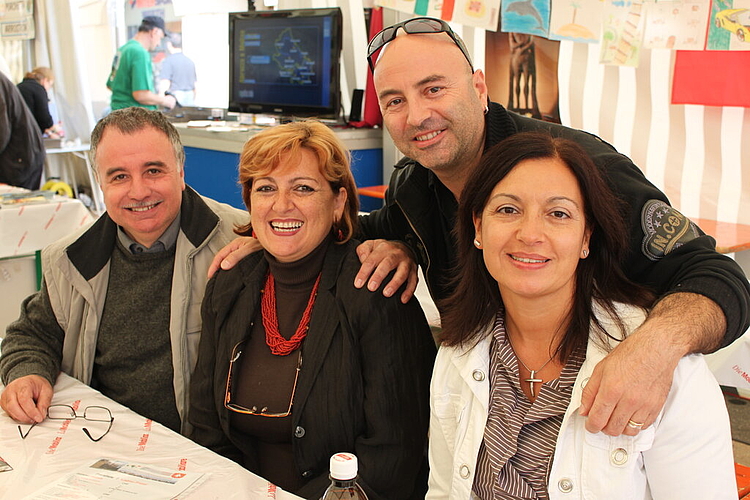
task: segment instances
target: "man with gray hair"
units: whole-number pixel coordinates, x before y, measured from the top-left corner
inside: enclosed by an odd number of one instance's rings
[[[215,252],[232,239],[234,225],[246,223],[247,212],[202,197],[184,183],[184,153],[177,131],[161,113],[133,107],[112,112],[97,124],[91,136],[91,162],[104,195],[107,212],[92,225],[50,245],[42,251],[43,279],[41,290],[23,301],[21,317],[8,327],[0,359],[0,376],[6,386],[0,398],[0,405],[12,418],[25,423],[41,422],[45,418],[59,371],[64,371],[131,409],[176,431],[187,432],[188,381],[195,362],[201,328],[200,307],[207,279],[206,272]]]

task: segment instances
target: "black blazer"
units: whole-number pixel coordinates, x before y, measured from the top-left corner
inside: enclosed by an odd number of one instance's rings
[[[342,245],[331,245],[324,260],[318,295],[313,309],[309,333],[303,344],[303,363],[293,404],[293,447],[297,471],[308,483],[294,494],[318,500],[330,482],[328,472],[330,455],[347,450],[358,456],[360,482],[371,500],[410,498],[414,491],[424,491],[420,469],[424,472],[426,439],[429,422],[429,382],[436,348],[422,310],[415,298],[404,306],[397,296],[385,298],[381,292],[354,288],[353,283],[360,264],[355,252],[357,242],[352,241]],[[208,283],[202,309],[203,327],[196,369],[192,375],[189,419],[194,427],[191,437],[198,443],[239,462],[243,456],[240,450],[252,451],[255,442],[237,436],[230,427],[229,412],[223,405],[231,348],[246,338],[260,302],[260,291],[268,267],[261,251],[249,256],[230,271],[221,271]]]

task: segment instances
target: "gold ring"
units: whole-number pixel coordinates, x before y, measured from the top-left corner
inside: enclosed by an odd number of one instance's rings
[[[628,420],[627,426],[633,429],[640,429],[642,426],[643,428],[644,423],[642,423],[636,422],[632,420]]]

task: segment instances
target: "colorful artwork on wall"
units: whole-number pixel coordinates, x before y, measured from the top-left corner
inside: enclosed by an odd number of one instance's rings
[[[550,23],[549,38],[553,40],[569,40],[582,43],[594,43],[599,41],[602,19],[603,2],[599,0],[552,0]]]
[[[375,5],[419,16],[435,17],[459,24],[481,28],[491,31],[497,31],[501,0],[375,0]]]
[[[645,14],[643,0],[632,0],[628,1],[616,0],[606,0],[603,9],[603,20],[601,40],[600,62],[604,64],[623,66],[638,66],[642,44]]]
[[[502,4],[501,29],[503,32],[518,33],[548,37],[550,25],[550,0],[514,0],[516,1],[504,0]]]
[[[679,1],[662,1],[644,4],[646,11],[643,47],[650,49],[699,50],[704,49],[706,38],[706,27],[710,4],[704,0],[683,0]]]
[[[708,36],[706,50],[729,50],[750,51],[750,0],[712,0],[709,19]]]

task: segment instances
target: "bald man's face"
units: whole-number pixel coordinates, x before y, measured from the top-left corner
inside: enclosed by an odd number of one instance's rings
[[[383,49],[374,71],[374,83],[385,125],[398,149],[404,154],[439,174],[471,168],[481,156],[484,139],[484,111],[487,101],[487,92],[483,74],[479,69],[473,73],[461,51],[446,34],[401,34]]]

